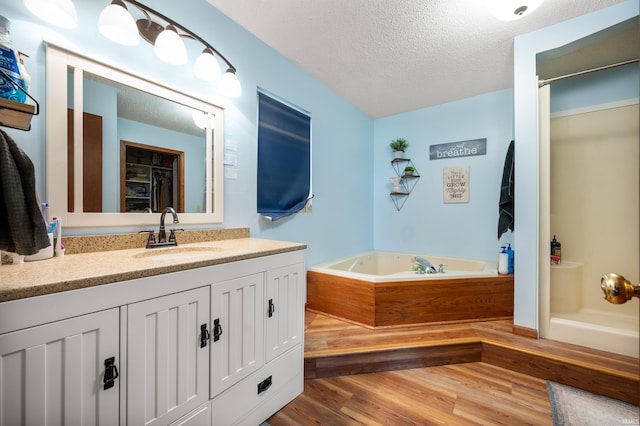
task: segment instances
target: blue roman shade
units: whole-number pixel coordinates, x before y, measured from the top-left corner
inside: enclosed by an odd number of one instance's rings
[[[275,220],[288,216],[304,208],[310,196],[311,172],[310,129],[311,123],[310,116],[295,109],[263,93],[258,92],[258,151],[257,174],[257,205],[258,213],[267,218]]]

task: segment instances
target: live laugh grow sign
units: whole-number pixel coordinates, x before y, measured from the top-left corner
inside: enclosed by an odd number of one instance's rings
[[[460,167],[450,167],[444,168],[443,181],[443,199],[444,203],[468,203],[469,199],[469,166],[462,166]]]

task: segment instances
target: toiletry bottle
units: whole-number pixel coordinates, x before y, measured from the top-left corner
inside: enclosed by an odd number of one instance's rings
[[[506,250],[505,250],[508,256],[508,273],[513,275],[514,271],[514,250],[512,249],[510,244],[508,244],[508,246]]]
[[[560,264],[561,262],[561,243],[557,240],[555,234],[552,241],[550,245],[551,253],[551,259],[552,263],[556,264]]]
[[[12,81],[7,81],[4,75],[0,74],[0,97],[14,101],[24,103],[26,100],[26,88],[24,85],[24,81],[20,73],[20,67],[17,54],[12,48],[10,36],[10,21],[5,17],[0,15],[0,70]],[[25,91],[19,89],[16,85],[22,87]]]
[[[505,275],[509,273],[508,268],[508,254],[506,251],[506,246],[501,246],[502,250],[499,254],[498,269],[498,273],[502,275]]]

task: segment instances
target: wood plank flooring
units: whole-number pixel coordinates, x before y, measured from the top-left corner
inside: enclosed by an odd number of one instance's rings
[[[551,411],[545,381],[484,363],[472,363],[365,374],[306,380],[304,393],[273,416],[267,421],[271,426],[298,425],[436,425],[552,425]]]
[[[546,380],[556,381],[639,404],[640,373],[637,359],[543,339],[531,339],[512,334],[512,321],[498,321],[419,327],[402,327],[369,329],[308,311],[306,317],[305,348],[305,392],[269,419],[269,425],[352,425],[457,424],[509,425],[520,424],[551,425],[550,407],[546,387]]]

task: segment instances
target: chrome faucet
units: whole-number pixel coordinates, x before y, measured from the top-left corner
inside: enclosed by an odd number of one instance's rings
[[[165,218],[167,212],[171,213],[173,217],[173,224],[180,223],[176,211],[171,207],[165,207],[161,214],[159,231],[158,236],[158,243],[166,243]],[[175,242],[175,238],[174,236],[173,242]]]
[[[418,268],[416,269],[416,273],[421,274],[432,274],[437,272],[436,268],[426,259],[417,256],[413,258],[418,264]]]

